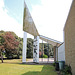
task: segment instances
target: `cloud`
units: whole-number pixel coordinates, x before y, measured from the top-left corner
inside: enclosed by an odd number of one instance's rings
[[[15,21],[17,20],[12,17],[8,15],[9,12],[6,8],[4,4],[4,0],[0,0],[0,30],[8,31],[12,31],[16,33],[19,37],[23,37],[23,32],[22,28],[23,30],[23,25],[18,23],[19,22]]]
[[[61,41],[63,41],[63,29],[68,13],[72,0],[65,0],[67,1],[63,0],[41,0],[41,4],[39,5],[40,4],[34,5],[32,5],[32,10],[31,14],[33,18],[34,21],[39,33],[42,35],[55,39]],[[24,25],[20,24],[19,23],[16,19],[9,15],[10,12],[7,10],[10,8],[6,8],[4,4],[4,0],[0,0],[0,30],[10,31],[14,31],[18,36],[23,37],[23,32],[22,28],[23,30],[23,26]],[[29,34],[28,36],[30,37]],[[14,12],[13,14],[15,14]]]
[[[54,39],[61,41],[63,41],[63,29],[67,18],[70,7],[72,0],[65,0],[67,1],[63,0],[41,0],[41,5],[33,5],[32,8],[32,16],[38,30],[40,34]]]
[[[4,3],[3,0],[0,0],[0,8],[4,7]]]

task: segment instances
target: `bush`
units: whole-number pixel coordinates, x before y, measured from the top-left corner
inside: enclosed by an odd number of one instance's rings
[[[48,56],[47,55],[43,55],[43,58],[48,58]]]
[[[55,62],[51,65],[55,66]]]
[[[65,65],[65,68],[61,71],[62,75],[72,75],[71,68],[70,64],[69,66],[67,65]]]

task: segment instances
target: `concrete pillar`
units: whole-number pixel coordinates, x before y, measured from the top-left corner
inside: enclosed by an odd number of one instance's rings
[[[56,46],[54,46],[54,62],[56,62]]]
[[[42,57],[42,63],[43,61],[43,57],[44,53],[43,46],[43,39],[42,41],[42,53],[41,57],[42,55],[41,59]]]
[[[22,63],[25,63],[26,61],[26,55],[27,43],[27,32],[24,32],[23,44],[23,48],[22,55]]]
[[[58,47],[56,46],[54,46],[54,62],[58,61]]]
[[[47,49],[48,61],[49,62],[49,43],[47,41],[47,47],[48,49]]]
[[[56,61],[58,61],[58,47],[56,47]]]
[[[33,47],[34,45],[33,50],[33,62],[39,63],[39,36],[34,36],[34,40]]]

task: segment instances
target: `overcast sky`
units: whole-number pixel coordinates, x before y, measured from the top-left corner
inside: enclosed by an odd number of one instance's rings
[[[35,24],[40,35],[41,35],[57,40],[62,42],[63,40],[63,30],[68,14],[72,1],[73,0],[25,0],[31,14]],[[23,37],[23,14],[24,4],[24,0],[0,0],[0,30],[8,31],[12,31],[16,33],[18,36]],[[28,37],[30,37],[29,34]]]

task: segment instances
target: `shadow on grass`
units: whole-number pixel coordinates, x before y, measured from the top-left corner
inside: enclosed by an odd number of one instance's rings
[[[30,71],[26,73],[22,74],[23,75],[57,75],[57,74],[54,70],[53,66],[50,67],[50,65],[44,65],[41,71]]]
[[[30,71],[21,75],[42,75],[40,73],[43,73],[44,69],[46,68],[46,66],[44,66],[41,71]],[[43,74],[42,74],[43,75]]]
[[[40,72],[28,72],[21,75],[42,75],[44,74],[40,74]]]

